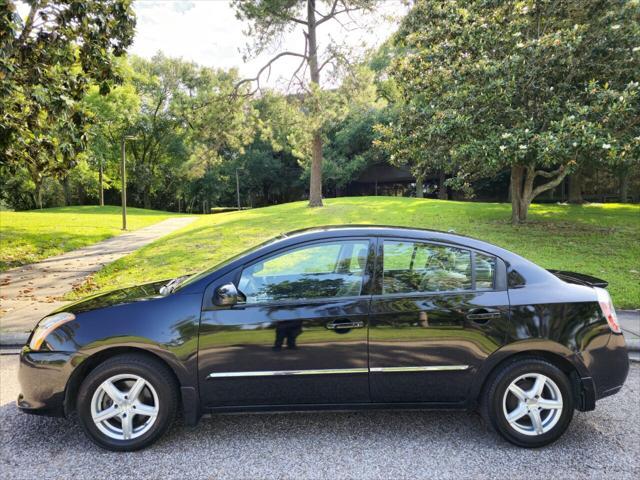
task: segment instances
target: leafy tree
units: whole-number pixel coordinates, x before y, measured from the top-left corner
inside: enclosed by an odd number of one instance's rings
[[[291,83],[295,80],[301,84],[305,83],[299,74],[304,76],[308,67],[310,79],[309,88],[304,90],[307,97],[306,105],[309,121],[309,131],[311,135],[311,154],[309,201],[309,206],[314,207],[322,206],[322,171],[323,145],[321,128],[324,101],[321,89],[321,74],[324,68],[340,57],[335,45],[330,45],[323,51],[319,51],[317,37],[318,28],[328,22],[358,10],[371,11],[377,0],[234,0],[238,18],[249,22],[250,26],[247,34],[255,39],[253,54],[260,54],[270,46],[277,44],[282,35],[292,30],[297,26],[302,26],[304,39],[302,51],[281,51],[262,67],[254,78],[244,80],[239,83],[255,82],[256,90],[260,90],[260,81],[263,74],[270,71],[271,65],[280,58],[287,56],[293,56],[301,59],[299,66],[293,74]],[[323,2],[328,8],[322,13],[318,8]]]
[[[244,193],[248,193],[250,205],[262,205],[292,201],[299,198],[305,192],[301,177],[303,169],[301,163],[308,155],[309,135],[306,129],[305,117],[301,111],[295,98],[269,93],[253,102],[256,115],[254,140],[247,146],[244,153],[238,157],[232,168],[239,168],[242,181],[241,187]]]
[[[123,83],[112,88],[108,94],[102,96],[97,85],[90,87],[83,101],[91,123],[88,133],[87,148],[87,164],[93,172],[100,172],[97,185],[97,194],[101,205],[103,205],[102,188],[121,188],[120,175],[120,142],[124,135],[128,133],[132,125],[137,122],[137,118],[140,110],[140,98],[131,80],[133,72],[127,61],[123,59],[118,64],[118,74],[123,79]]]
[[[225,162],[230,162],[244,151],[244,146],[252,140],[254,129],[255,113],[246,97],[235,95],[235,86],[239,79],[235,70],[226,71],[200,67],[194,64],[184,64],[179,87],[174,94],[173,113],[185,126],[190,156],[182,171],[189,180],[207,180],[197,182],[199,188],[190,190],[191,195],[196,193],[204,203],[204,211],[208,210],[207,206],[210,202],[217,203],[230,182],[233,183],[235,192],[235,179],[225,178],[223,183],[219,177],[225,169],[220,168]]]
[[[24,20],[17,14],[15,1],[5,0],[0,8],[0,109],[2,116],[0,127],[0,166],[3,174],[13,174],[19,171],[27,172],[31,180],[36,204],[42,206],[41,189],[43,181],[47,176],[64,174],[73,164],[78,153],[84,149],[85,136],[88,120],[80,102],[91,84],[98,84],[102,93],[107,93],[118,79],[114,67],[114,58],[123,54],[132,41],[135,22],[129,0],[61,0],[57,1],[37,0],[26,1],[30,9]]]
[[[405,159],[424,171],[447,169],[456,175],[452,183],[465,188],[476,178],[492,176],[508,167],[511,173],[512,222],[525,222],[530,202],[540,194],[560,184],[567,174],[588,163],[626,165],[637,159],[640,139],[637,73],[640,69],[640,6],[637,1],[537,0],[498,2],[450,0],[420,0],[404,21],[395,39],[395,57],[389,72],[397,90],[396,101],[401,111],[395,123],[381,126],[385,145],[396,158]]]
[[[350,68],[341,86],[332,93],[336,98],[333,118],[327,122],[326,133],[326,157],[323,163],[323,173],[327,186],[338,192],[348,184],[359,176],[362,171],[373,164],[387,162],[389,157],[381,149],[376,147],[380,135],[374,128],[377,124],[390,122],[393,114],[392,108],[388,108],[387,102],[380,97],[374,81],[375,73],[370,67],[372,61],[369,57],[363,62]]]

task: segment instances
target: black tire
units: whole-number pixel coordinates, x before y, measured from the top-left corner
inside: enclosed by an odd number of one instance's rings
[[[149,446],[165,433],[174,421],[178,404],[178,388],[172,372],[161,362],[151,357],[140,354],[126,354],[113,357],[105,361],[92,370],[84,380],[79,390],[77,401],[77,409],[80,423],[88,437],[96,444],[103,448],[114,451],[135,451]],[[134,375],[142,378],[152,386],[157,395],[158,403],[157,407],[158,413],[147,432],[137,437],[125,440],[112,438],[99,429],[94,422],[91,411],[94,393],[104,382],[117,375]]]
[[[572,419],[574,411],[574,402],[570,380],[564,372],[554,365],[545,360],[535,357],[523,357],[508,363],[502,367],[488,379],[482,394],[480,412],[486,423],[508,441],[518,446],[528,448],[537,448],[553,443],[566,431]],[[534,435],[528,435],[520,432],[510,424],[506,417],[504,409],[505,393],[513,381],[527,374],[541,374],[552,380],[561,394],[562,410],[554,426],[546,432]],[[533,430],[533,423],[528,414],[523,417],[522,423],[530,423]],[[540,415],[551,415],[551,411],[547,410]],[[509,397],[507,401],[513,402],[514,398]]]

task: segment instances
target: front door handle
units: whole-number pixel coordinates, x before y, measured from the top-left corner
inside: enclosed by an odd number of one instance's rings
[[[467,319],[473,321],[477,323],[485,323],[492,319],[497,319],[501,317],[501,313],[496,311],[492,311],[482,308],[478,308],[480,309],[475,309],[470,311],[466,316]]]
[[[350,329],[359,328],[364,328],[364,322],[360,321],[352,321],[354,322],[337,320],[326,324],[326,328],[330,330]]]

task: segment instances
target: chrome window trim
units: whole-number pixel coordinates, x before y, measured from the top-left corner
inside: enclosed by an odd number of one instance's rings
[[[307,375],[340,374],[371,373],[382,373],[432,371],[459,371],[468,369],[470,365],[443,365],[441,366],[421,366],[399,367],[350,368],[346,369],[327,369],[305,370],[264,371],[230,372],[218,372],[210,373],[207,378],[226,378],[249,377],[278,376]]]

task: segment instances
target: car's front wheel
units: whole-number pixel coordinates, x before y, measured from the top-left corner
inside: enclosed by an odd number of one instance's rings
[[[505,365],[494,375],[485,389],[482,401],[482,413],[485,420],[507,440],[519,446],[532,448],[547,445],[558,439],[568,427],[573,417],[574,405],[570,382],[566,374],[556,366],[542,359],[534,358],[522,358]]]
[[[177,390],[173,376],[166,366],[154,359],[143,355],[127,354],[111,358],[92,370],[81,385],[77,401],[80,423],[91,440],[103,448],[116,451],[131,451],[143,448],[153,443],[165,432],[174,420],[178,403]]]

